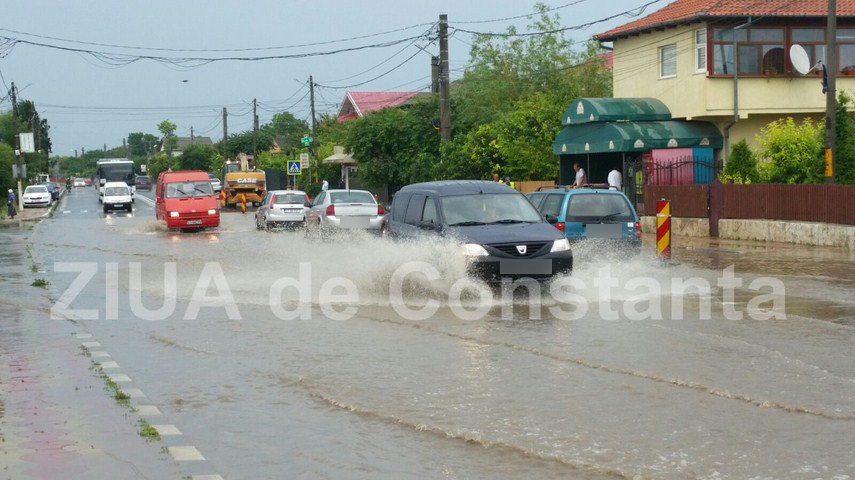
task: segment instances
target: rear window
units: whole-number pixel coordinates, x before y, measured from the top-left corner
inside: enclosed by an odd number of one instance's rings
[[[144,176],[139,176],[141,177],[137,177],[136,181],[139,182],[151,183],[149,182],[151,181],[150,177]]]
[[[299,194],[275,194],[273,204],[297,204],[301,205],[305,203],[306,199],[305,195]]]
[[[334,204],[343,203],[365,203],[374,204],[375,202],[373,196],[367,192],[353,191],[345,191],[343,192],[330,192],[330,203]]]
[[[620,195],[606,194],[577,194],[570,197],[567,209],[567,217],[566,221],[571,222],[630,222],[635,221],[630,205],[624,197]]]
[[[129,195],[129,191],[127,187],[110,187],[105,189],[105,196],[125,196]]]

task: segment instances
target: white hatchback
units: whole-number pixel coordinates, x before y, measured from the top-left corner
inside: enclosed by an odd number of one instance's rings
[[[124,182],[107,182],[104,187],[103,206],[103,210],[106,214],[109,210],[122,209],[132,211],[133,200],[131,188]]]

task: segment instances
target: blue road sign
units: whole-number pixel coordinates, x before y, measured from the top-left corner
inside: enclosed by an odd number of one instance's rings
[[[301,163],[298,159],[298,161],[288,161],[287,163],[288,175],[301,175]]]

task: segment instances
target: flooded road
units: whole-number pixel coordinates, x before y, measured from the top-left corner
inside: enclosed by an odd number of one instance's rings
[[[677,239],[673,265],[663,266],[649,252],[630,260],[605,255],[595,247],[576,246],[573,298],[546,284],[539,297],[524,286],[512,293],[492,290],[455,295],[466,267],[455,247],[445,242],[396,243],[373,237],[347,236],[320,242],[308,239],[300,232],[256,232],[251,214],[224,213],[217,232],[170,233],[157,226],[150,203],[138,197],[135,213],[102,214],[93,189],[77,189],[30,234],[32,252],[51,284],[44,294],[61,302],[83,266],[57,267],[59,261],[90,264],[94,274],[59,317],[73,318],[128,376],[121,388],[139,389],[159,413],[150,423],[175,425],[182,435],[161,437],[165,446],[193,445],[222,478],[837,478],[855,478],[855,252],[799,246]],[[677,295],[673,279],[705,281],[712,290]],[[729,296],[718,284],[729,266],[742,284]],[[787,289],[784,296],[750,286],[770,284],[770,277]],[[4,303],[23,309],[30,298],[4,298]],[[605,297],[596,278],[616,283]],[[682,302],[682,319],[673,313],[678,296]],[[435,269],[436,277],[426,279],[424,263]],[[165,310],[141,317],[137,297],[147,311]],[[418,273],[402,274],[400,266],[410,264]],[[639,288],[639,278],[648,279],[655,287]],[[743,314],[741,320],[728,319],[733,310]],[[85,320],[89,308],[98,319]]]

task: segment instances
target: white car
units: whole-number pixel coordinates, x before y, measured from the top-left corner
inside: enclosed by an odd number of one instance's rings
[[[340,229],[348,229],[365,230],[376,234],[381,234],[387,217],[383,207],[370,192],[362,190],[327,190],[318,194],[306,212],[306,219],[305,224],[307,233],[320,233],[331,230]]]
[[[104,187],[103,206],[103,210],[106,214],[109,210],[122,209],[132,211],[133,200],[131,188],[124,182],[107,182]]]
[[[84,179],[80,178],[75,178],[73,181],[73,186],[76,187],[85,187],[86,185]]]
[[[221,183],[220,179],[215,176],[211,175],[209,175],[210,180],[213,190],[218,193],[222,190],[222,183]]]
[[[260,230],[264,229],[268,229],[275,226],[292,227],[292,228],[303,227],[305,220],[307,205],[309,205],[309,197],[305,192],[297,190],[278,190],[268,192],[265,198],[256,211],[256,228]]]
[[[26,187],[22,197],[24,207],[35,207],[40,206],[45,207],[50,205],[52,200],[50,191],[43,185],[33,185]]]

